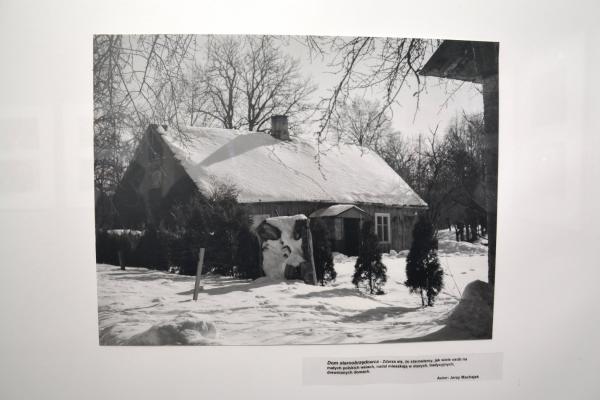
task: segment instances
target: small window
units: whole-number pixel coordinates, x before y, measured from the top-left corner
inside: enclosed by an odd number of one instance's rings
[[[390,220],[390,214],[386,213],[375,213],[375,229],[379,242],[385,243],[389,243],[391,241]]]

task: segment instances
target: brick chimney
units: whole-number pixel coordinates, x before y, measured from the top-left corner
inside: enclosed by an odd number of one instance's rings
[[[280,140],[289,140],[288,119],[287,115],[273,115],[271,118],[271,135],[276,138]]]

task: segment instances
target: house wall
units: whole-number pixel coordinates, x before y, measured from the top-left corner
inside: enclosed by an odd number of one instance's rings
[[[385,213],[390,214],[391,242],[381,244],[382,250],[386,252],[392,249],[397,251],[410,248],[412,241],[412,231],[413,227],[416,222],[417,214],[421,208],[411,207],[399,207],[356,203],[356,205],[365,211],[374,223],[375,213]],[[316,210],[336,204],[337,203],[315,202],[261,202],[259,203],[247,203],[246,206],[250,214],[255,215],[264,215],[275,216],[303,214],[308,216]],[[341,233],[343,238],[343,223],[335,229],[341,229]],[[328,225],[334,224],[333,218],[326,218],[333,220]],[[335,233],[330,229],[332,235]]]
[[[182,167],[160,135],[151,126],[142,140],[115,194],[115,204],[123,227],[132,228],[141,228],[150,223],[159,224],[164,218],[172,204],[177,201],[184,201],[198,191],[196,185]],[[354,203],[366,212],[373,222],[376,213],[390,213],[391,243],[381,243],[382,251],[409,249],[412,238],[412,229],[416,220],[417,212],[423,208],[376,205],[361,203]],[[260,202],[245,204],[249,214],[264,217],[303,214],[308,216],[316,210],[336,204],[331,202]],[[329,225],[333,225],[332,235],[343,240],[344,234],[341,220],[336,224],[333,218]]]
[[[358,206],[365,211],[374,219],[375,213],[390,213],[391,242],[387,244],[381,244],[382,249],[387,252],[392,249],[398,251],[408,249],[410,248],[412,241],[412,230],[418,215],[418,208],[400,207],[390,207],[375,205],[365,205],[363,204]]]
[[[160,224],[173,202],[186,199],[198,189],[158,133],[150,127],[141,141],[131,162],[115,194],[115,206],[119,215],[119,220],[124,227],[142,227],[148,224]]]

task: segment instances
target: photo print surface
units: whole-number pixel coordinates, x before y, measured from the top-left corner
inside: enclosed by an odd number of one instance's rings
[[[338,344],[491,339],[495,267],[498,148],[498,42],[401,38],[225,35],[158,35],[94,35],[93,42],[94,153],[96,256],[100,345],[271,345]]]

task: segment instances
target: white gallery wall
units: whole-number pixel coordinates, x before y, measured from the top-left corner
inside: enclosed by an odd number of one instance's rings
[[[600,5],[595,1],[334,1],[316,0],[290,1],[30,1],[0,0],[0,129],[18,131],[20,136],[0,143],[0,399],[235,399],[404,398],[519,399],[600,399],[599,323],[600,247],[600,121]],[[251,347],[99,347],[98,335],[94,240],[92,118],[92,35],[96,33],[251,33],[398,36],[500,41],[500,149],[496,296],[493,341],[479,341],[370,345]],[[302,386],[302,360],[306,357],[399,356],[500,351],[504,355],[503,378],[497,381],[349,386]]]

